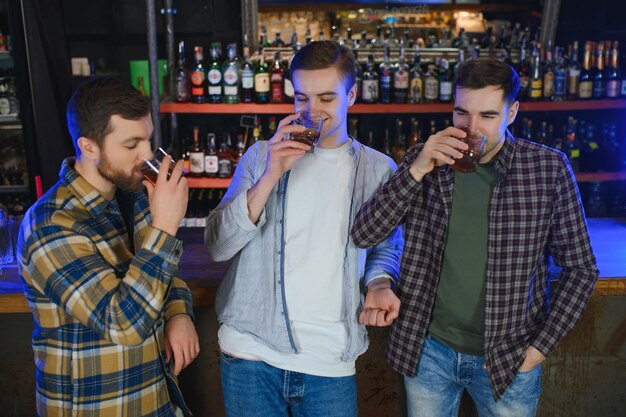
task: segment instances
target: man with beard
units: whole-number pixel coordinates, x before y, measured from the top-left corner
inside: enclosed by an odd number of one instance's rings
[[[70,99],[67,109],[68,126],[77,155],[63,162],[59,181],[25,214],[18,238],[19,267],[27,299],[36,322],[32,340],[36,367],[36,399],[38,415],[109,416],[169,416],[190,415],[176,383],[176,375],[196,357],[199,351],[198,339],[192,320],[191,293],[179,276],[178,264],[182,251],[182,242],[174,237],[187,207],[188,185],[182,174],[182,160],[176,164],[169,179],[166,170],[161,170],[155,185],[143,180],[141,169],[144,157],[151,157],[150,137],[153,131],[149,100],[128,84],[112,78],[104,78],[81,85]],[[162,163],[171,164],[168,156]]]

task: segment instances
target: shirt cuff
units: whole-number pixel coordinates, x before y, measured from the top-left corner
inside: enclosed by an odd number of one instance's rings
[[[170,263],[177,265],[180,260],[183,251],[182,246],[182,241],[162,231],[151,226],[148,226],[136,234],[136,240],[138,243],[138,249],[144,249],[156,254]]]
[[[256,224],[251,221],[249,217],[247,190],[236,197],[233,202],[234,210],[233,216],[235,221],[242,230],[247,231],[253,231],[258,228],[263,226],[266,222],[266,212],[265,207],[262,211],[259,219]]]

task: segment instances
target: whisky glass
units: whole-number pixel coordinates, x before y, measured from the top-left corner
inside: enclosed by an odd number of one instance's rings
[[[144,157],[144,163],[141,168],[141,171],[145,179],[151,183],[152,185],[156,185],[157,177],[162,165],[163,161],[168,154],[160,147],[151,154]],[[168,180],[171,175],[175,164],[173,160],[172,160],[168,170]]]
[[[298,118],[292,123],[305,127],[304,132],[290,133],[290,139],[311,146],[311,148],[308,152],[313,152],[313,148],[318,145],[322,130],[324,120],[322,119],[312,118],[309,112],[301,112]]]
[[[467,150],[461,150],[463,157],[459,159],[456,159],[454,163],[450,165],[452,169],[464,173],[475,171],[480,160],[483,152],[487,137],[479,130],[475,130],[471,131],[467,126],[457,127],[458,128],[466,133],[466,138],[457,138],[470,146]]]

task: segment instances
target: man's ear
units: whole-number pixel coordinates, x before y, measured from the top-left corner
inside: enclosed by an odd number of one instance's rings
[[[352,86],[352,87],[348,93],[349,99],[349,104],[347,105],[352,106],[355,102],[357,97],[358,91],[358,87],[356,83]]]
[[[519,107],[519,101],[514,101],[511,105],[508,111],[508,122],[507,127],[511,125],[515,120],[518,113]]]
[[[93,160],[98,160],[100,157],[100,148],[93,140],[83,136],[82,136],[77,140],[77,144],[81,152],[82,157]]]

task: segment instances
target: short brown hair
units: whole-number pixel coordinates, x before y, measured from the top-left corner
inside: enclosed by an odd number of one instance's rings
[[[77,142],[80,137],[84,137],[94,140],[98,146],[102,147],[104,138],[111,132],[110,119],[114,114],[128,120],[138,120],[150,114],[150,100],[128,83],[113,77],[103,77],[83,83],[76,90],[68,102],[66,114],[68,129],[72,138],[73,144],[78,155],[80,151]]]
[[[462,63],[456,72],[453,87],[455,93],[457,88],[480,89],[490,86],[496,86],[503,90],[505,100],[511,103],[515,101],[520,88],[520,83],[518,75],[512,67],[499,59],[487,57],[483,57],[476,59],[471,59]]]
[[[345,84],[346,92],[350,90],[355,82],[356,71],[354,55],[350,49],[333,41],[330,40],[326,41],[314,41],[304,47],[295,54],[290,66],[290,74],[292,81],[295,70],[315,70],[335,67]]]

